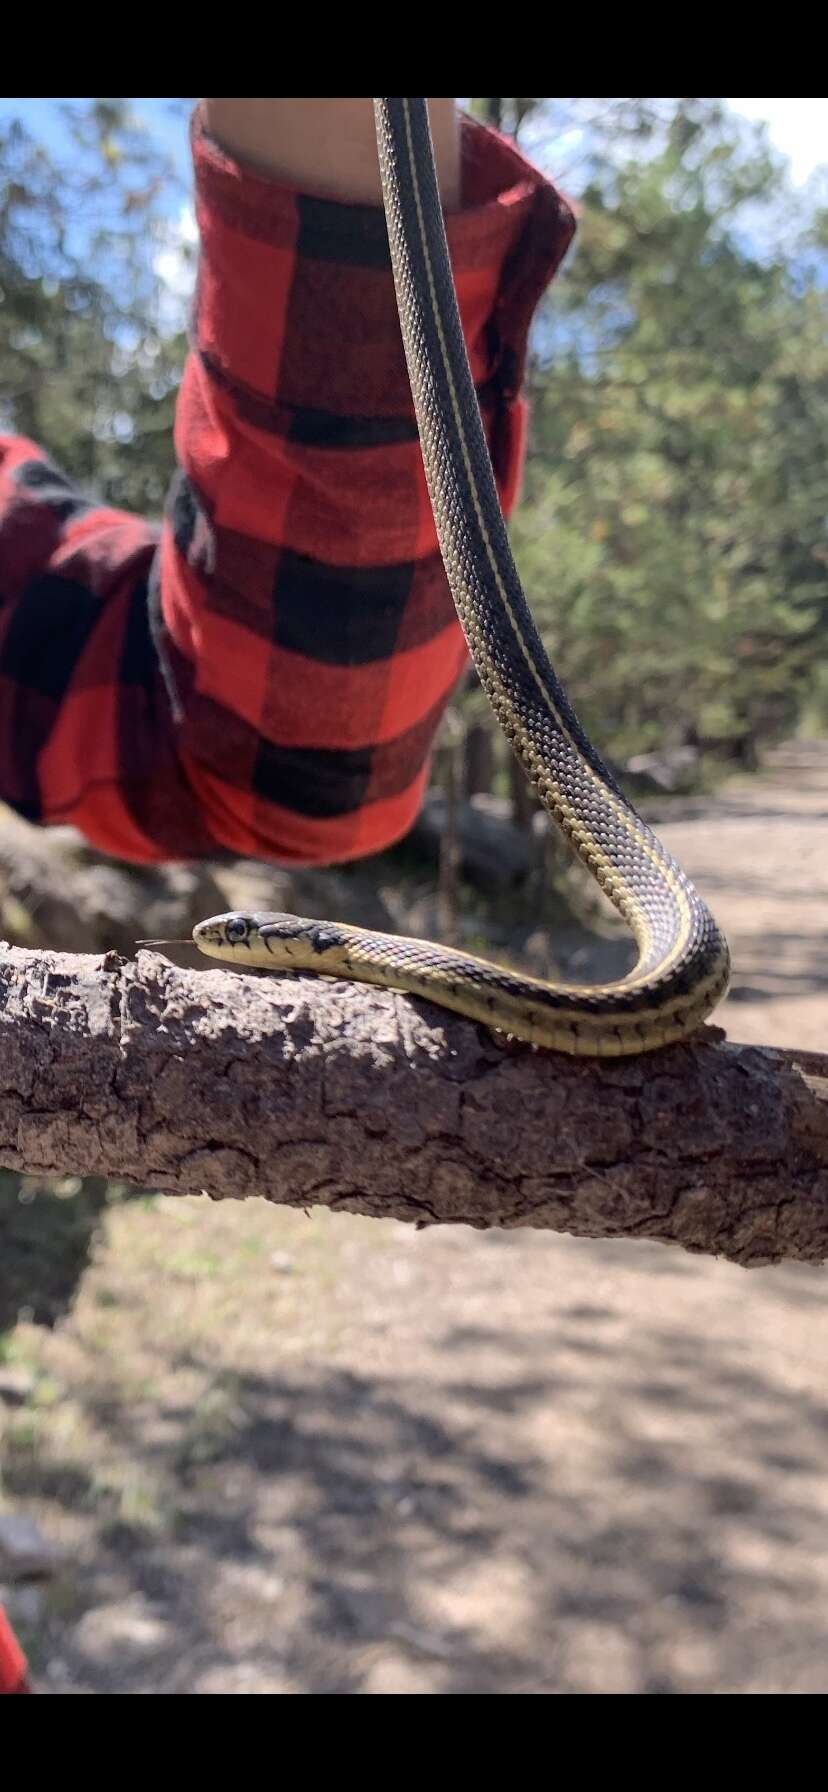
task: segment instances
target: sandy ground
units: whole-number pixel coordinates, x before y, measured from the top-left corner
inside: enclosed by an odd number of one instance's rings
[[[62,1569],[45,1587],[16,1588],[11,1604],[45,1691],[231,1693],[820,1693],[828,1689],[828,1283],[824,1272],[789,1266],[754,1273],[643,1244],[607,1245],[534,1235],[424,1232],[343,1217],[160,1199],[115,1205],[73,1310],[52,1332],[24,1321],[9,1337],[7,1357],[33,1380],[29,1398],[5,1412],[5,1508],[32,1514],[63,1553]],[[735,947],[736,987],[723,1016],[731,1038],[824,1048],[828,1027],[828,747],[793,746],[760,781],[687,806],[661,833],[710,898]]]

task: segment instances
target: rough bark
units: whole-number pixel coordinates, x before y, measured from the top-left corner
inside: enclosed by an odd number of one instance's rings
[[[828,1057],[729,1045],[711,1028],[696,1043],[638,1059],[591,1064],[499,1042],[482,1028],[403,995],[326,981],[179,969],[157,955],[83,957],[7,948],[0,951],[0,1164],[29,1173],[112,1176],[177,1193],[207,1192],[215,1198],[257,1196],[294,1206],[326,1205],[332,1209],[426,1224],[547,1228],[585,1236],[659,1239],[754,1266],[791,1257],[819,1263],[828,1255]]]

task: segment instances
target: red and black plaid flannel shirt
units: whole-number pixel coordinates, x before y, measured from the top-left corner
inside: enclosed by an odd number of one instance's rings
[[[31,1690],[26,1660],[1,1604],[0,1606],[0,1695],[28,1694]]]
[[[179,468],[162,526],[87,501],[31,441],[0,437],[0,798],[35,823],[72,823],[103,850],[135,862],[194,857],[225,851],[292,863],[335,862],[375,852],[405,834],[419,810],[434,733],[467,656],[439,558],[401,344],[382,211],[303,195],[237,165],[206,136],[197,112],[193,137],[201,253],[192,345],[178,401],[175,437]],[[463,209],[447,221],[461,313],[504,506],[513,505],[526,426],[521,384],[531,314],[573,235],[573,216],[560,196],[505,140],[471,122],[463,126]]]

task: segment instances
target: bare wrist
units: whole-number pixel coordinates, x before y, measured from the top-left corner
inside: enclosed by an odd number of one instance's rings
[[[204,99],[205,122],[211,135],[233,156],[264,173],[300,189],[348,203],[380,204],[381,196],[372,100],[359,98],[243,99]],[[440,98],[428,100],[440,191],[446,212],[460,207],[460,168],[459,123],[455,99]]]

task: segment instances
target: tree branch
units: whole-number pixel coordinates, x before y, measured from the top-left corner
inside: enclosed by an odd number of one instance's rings
[[[84,957],[7,948],[0,951],[0,1163],[27,1173],[109,1176],[177,1193],[207,1192],[216,1199],[256,1195],[292,1206],[315,1206],[424,1224],[546,1228],[585,1236],[659,1239],[750,1265],[796,1258],[816,1263],[828,1256],[828,1057],[728,1045],[713,1028],[694,1043],[637,1059],[592,1063],[500,1043],[482,1028],[403,995],[337,982],[178,969],[156,955]]]

